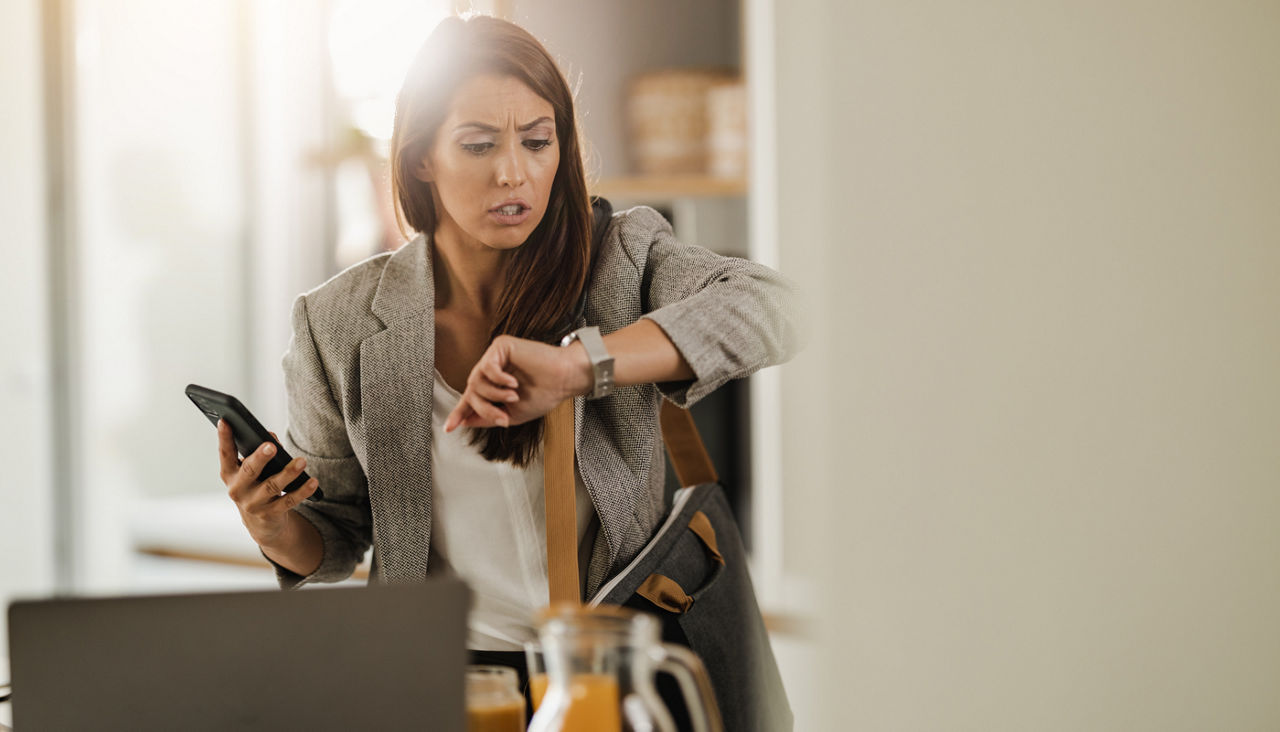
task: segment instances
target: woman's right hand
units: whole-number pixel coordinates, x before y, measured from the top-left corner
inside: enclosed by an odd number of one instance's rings
[[[252,454],[240,462],[230,427],[222,420],[217,427],[219,441],[220,477],[228,489],[228,495],[238,508],[243,523],[256,543],[262,547],[276,547],[288,542],[289,512],[316,491],[319,481],[314,477],[292,493],[282,495],[282,490],[305,469],[305,458],[296,457],[282,471],[263,481],[257,478],[274,454],[276,448],[270,443],[264,443]]]

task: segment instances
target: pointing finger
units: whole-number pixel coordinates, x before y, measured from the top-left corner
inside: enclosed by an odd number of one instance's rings
[[[475,413],[464,398],[455,408],[446,419],[445,428],[446,433],[451,432]]]

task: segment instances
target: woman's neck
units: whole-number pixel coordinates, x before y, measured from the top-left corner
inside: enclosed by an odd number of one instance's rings
[[[490,323],[495,318],[503,287],[505,270],[510,253],[493,249],[467,235],[449,222],[443,220],[432,237],[432,250],[436,309],[450,310],[466,315],[483,318]]]

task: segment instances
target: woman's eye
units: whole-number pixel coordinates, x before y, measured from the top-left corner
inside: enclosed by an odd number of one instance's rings
[[[549,139],[535,139],[533,140],[527,140],[523,143],[527,148],[536,151],[544,149],[550,146],[551,142]]]
[[[468,152],[477,155],[482,155],[495,145],[492,143],[484,142],[486,143],[478,143],[462,144],[461,147]]]

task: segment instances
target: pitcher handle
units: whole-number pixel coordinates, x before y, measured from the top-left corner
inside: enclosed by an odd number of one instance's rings
[[[656,671],[669,673],[678,680],[692,723],[694,732],[724,732],[722,719],[710,680],[703,663],[697,655],[687,648],[676,644],[663,643],[653,646]]]

